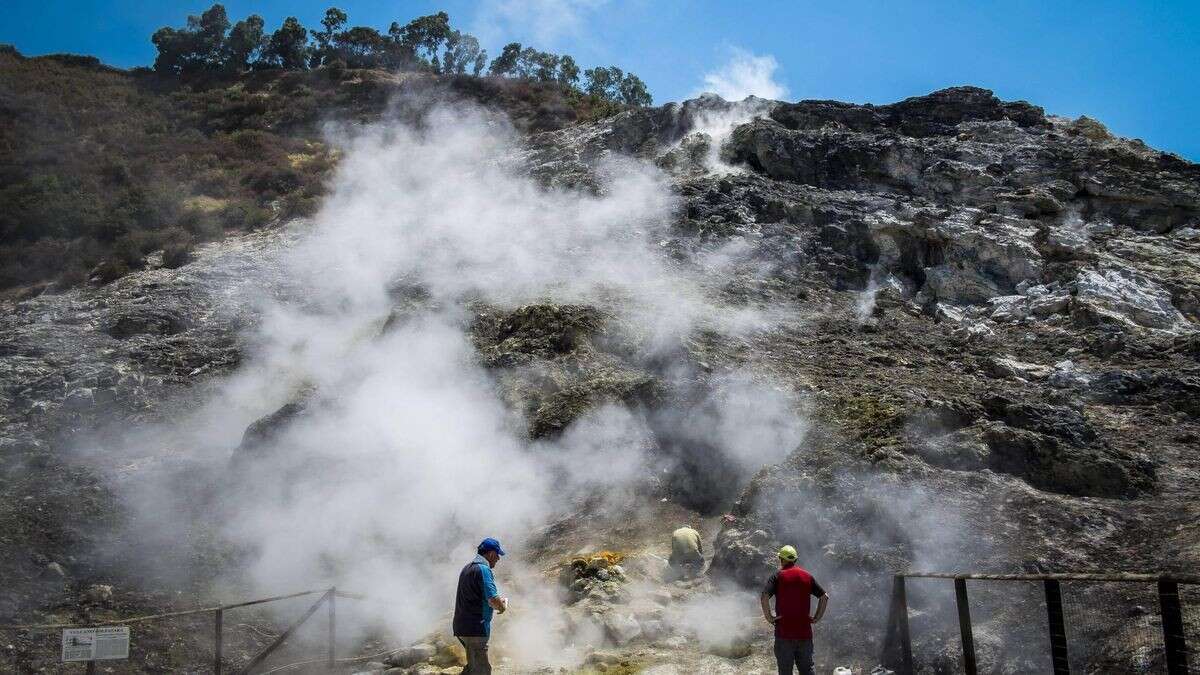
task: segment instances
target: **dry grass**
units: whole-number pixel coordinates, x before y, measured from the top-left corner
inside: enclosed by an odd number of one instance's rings
[[[106,67],[90,57],[56,56],[25,58],[10,48],[0,48],[0,251],[0,290],[34,293],[54,283],[63,288],[89,279],[104,283],[141,266],[147,253],[169,247],[172,260],[182,264],[193,244],[222,237],[226,232],[259,228],[273,221],[314,213],[338,156],[322,142],[321,125],[332,118],[368,123],[379,118],[399,92],[412,92],[423,102],[470,100],[508,112],[517,127],[526,131],[553,129],[620,109],[552,84],[467,76],[399,75],[367,70],[258,71],[242,75],[181,80],[159,76],[143,69],[124,71]]]

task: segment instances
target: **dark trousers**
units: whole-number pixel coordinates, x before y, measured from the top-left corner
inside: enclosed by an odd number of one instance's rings
[[[777,662],[779,675],[793,675],[793,670],[798,668],[800,675],[814,675],[813,654],[813,640],[782,639],[776,637],[774,645],[774,652]]]
[[[491,675],[491,667],[488,656],[488,636],[456,636],[466,651],[467,663],[462,671],[462,675]]]

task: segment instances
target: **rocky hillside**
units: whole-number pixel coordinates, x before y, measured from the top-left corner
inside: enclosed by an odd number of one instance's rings
[[[748,365],[811,393],[818,424],[799,453],[757,475],[736,502],[737,522],[722,529],[710,574],[752,586],[773,566],[772,551],[780,542],[795,542],[820,577],[843,579],[861,605],[835,619],[838,631],[882,636],[888,573],[908,568],[954,571],[1195,570],[1199,553],[1195,495],[1200,339],[1196,331],[1200,297],[1200,166],[1113,136],[1092,119],[1058,119],[1027,103],[1003,103],[986,90],[962,87],[879,107],[823,102],[753,104],[766,114],[735,127],[719,151],[727,172],[707,171],[712,136],[688,132],[715,116],[738,115],[723,104],[705,99],[615,119],[610,134],[598,137],[564,129],[546,151],[556,172],[608,150],[646,154],[668,169],[685,201],[671,246],[684,259],[727,239],[742,239],[771,273],[759,278],[724,280],[726,295],[802,307],[798,324],[747,340],[711,344],[700,357],[706,362]],[[976,635],[984,658],[999,667],[1004,645],[1018,638],[1012,613],[994,597],[981,603],[998,618]],[[1095,657],[1103,670],[1135,671],[1134,649],[1117,646]],[[955,642],[921,653],[923,662],[955,670]],[[1034,661],[1007,665],[1015,672],[1042,666]],[[928,632],[938,617],[926,616],[916,630]],[[1036,632],[1019,638],[1043,644]]]
[[[143,266],[145,254],[164,249],[169,267],[186,263],[195,245],[315,212],[336,157],[331,156],[322,130],[327,122],[351,125],[375,122],[401,94],[421,94],[424,102],[443,96],[473,101],[505,112],[517,127],[540,132],[621,109],[623,105],[582,95],[556,84],[498,77],[436,76],[424,71],[389,72],[341,65],[304,70],[265,69],[246,73],[212,73],[182,78],[139,69],[122,70],[105,66],[93,57],[62,54],[27,58],[8,45],[0,45],[0,198],[0,292],[15,296],[71,287],[89,281],[105,283]]]
[[[546,130],[525,127],[511,166],[548,190],[601,198],[612,190],[613,160],[627,156],[653,166],[675,201],[650,246],[661,265],[701,278],[698,290],[723,314],[750,309],[771,319],[750,329],[719,322],[697,326],[665,348],[652,339],[654,316],[631,324],[618,299],[521,304],[468,300],[462,323],[481,369],[533,440],[568,437],[589,411],[611,405],[645,416],[654,456],[671,459],[671,469],[626,497],[637,517],[590,511],[586,500],[522,544],[541,570],[589,545],[659,554],[669,522],[690,517],[714,529],[725,510],[706,581],[661,586],[651,557],[628,569],[655,589],[615,591],[608,572],[568,579],[575,622],[598,616],[609,650],[591,659],[607,668],[747,672],[768,665],[763,629],[745,628],[746,650],[725,646],[696,655],[670,608],[727,588],[757,588],[780,544],[790,542],[834,597],[817,663],[869,669],[879,661],[890,575],[901,569],[1000,571],[1194,571],[1200,561],[1200,363],[1200,166],[1111,135],[1096,120],[1057,118],[1026,102],[1002,102],[986,90],[960,86],[885,106],[704,98]],[[151,253],[140,270],[109,284],[8,301],[0,321],[0,417],[3,421],[3,592],[0,615],[6,622],[120,616],[183,602],[162,597],[167,588],[201,599],[241,557],[201,516],[221,499],[224,465],[193,464],[186,446],[110,456],[111,449],[133,445],[131,429],[150,437],[256,357],[262,313],[236,299],[250,293],[301,295],[277,257],[306,234],[304,220],[201,246],[192,261],[173,270]],[[689,430],[700,411],[740,372],[766,379],[795,396],[792,415],[807,420],[807,432],[781,463],[748,469],[715,449],[721,441]],[[992,672],[1027,672],[1044,666],[1037,587],[1013,601],[1002,589],[978,589],[976,648]],[[222,431],[222,461],[247,462],[329,400],[307,388],[267,413],[239,407],[238,424]],[[1094,620],[1073,655],[1095,672],[1141,672],[1162,655],[1137,652],[1132,625]],[[955,672],[957,636],[937,594],[910,591],[919,659],[925,672]],[[163,532],[121,494],[126,487],[164,475],[197,513],[187,532]],[[418,284],[389,287],[390,318],[371,328],[381,339],[443,300]],[[53,668],[53,649],[24,634],[4,656],[15,670]],[[145,573],[128,558],[132,550],[200,571],[183,579]],[[1150,604],[1139,589],[1068,588],[1078,608],[1120,592],[1132,607]],[[162,672],[198,667],[182,648],[144,666]],[[86,590],[99,583],[117,584],[116,599],[90,601]]]

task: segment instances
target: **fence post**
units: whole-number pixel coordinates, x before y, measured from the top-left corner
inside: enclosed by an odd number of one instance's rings
[[[1167,671],[1169,675],[1187,675],[1189,671],[1186,640],[1177,583],[1173,581],[1159,580],[1158,589],[1165,646]]]
[[[893,584],[887,629],[884,641],[881,661],[884,666],[899,671],[901,675],[912,675],[913,668],[906,593],[905,577],[900,573],[893,576]]]
[[[1070,671],[1067,642],[1061,592],[1060,581],[1049,579],[1044,581],[1045,597],[1048,617],[1049,637],[1053,671],[1054,675],[1069,675]]]
[[[973,634],[965,579],[957,576],[954,580],[962,646],[964,674],[969,675],[977,675],[977,665],[973,639]]]
[[[219,608],[214,611],[214,654],[213,671],[215,675],[221,675],[222,667],[223,645],[223,610]]]
[[[327,653],[328,667],[332,669],[335,664],[336,622],[336,611],[335,607],[336,587],[331,587],[328,593],[328,644]]]

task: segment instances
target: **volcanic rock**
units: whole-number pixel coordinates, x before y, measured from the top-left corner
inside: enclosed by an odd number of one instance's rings
[[[275,411],[257,420],[246,428],[241,441],[235,453],[235,457],[249,457],[261,451],[282,435],[290,424],[305,413],[308,403],[306,399],[300,399],[286,404]]]
[[[389,656],[385,660],[385,664],[405,668],[413,666],[419,663],[427,662],[437,656],[438,650],[435,645],[428,643],[416,643]]]
[[[1185,324],[1185,319],[1172,303],[1170,294],[1153,282],[1128,271],[1110,269],[1104,271],[1082,270],[1075,282],[1076,290],[1072,313],[1077,322],[1085,324],[1101,321],[1111,321],[1126,325],[1165,329],[1173,329]]]
[[[603,623],[607,635],[616,645],[624,645],[642,635],[642,628],[632,615],[627,615],[614,612],[606,616]]]
[[[122,339],[142,334],[160,335],[165,336],[180,333],[189,327],[190,321],[180,313],[168,308],[143,306],[129,308],[117,314],[110,319],[105,331],[114,338]]]

